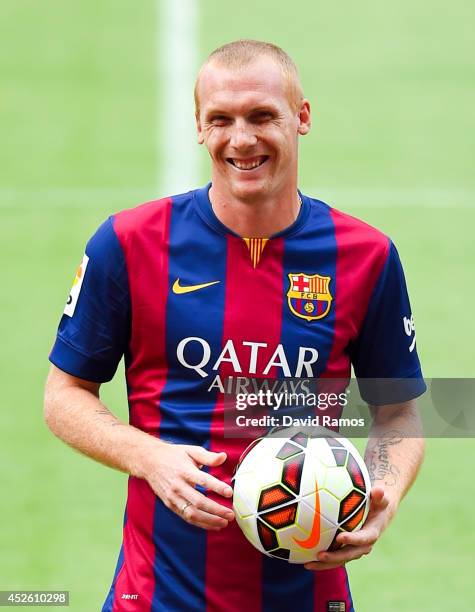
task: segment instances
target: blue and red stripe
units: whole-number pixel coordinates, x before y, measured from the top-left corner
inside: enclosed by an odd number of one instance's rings
[[[159,408],[160,398],[167,375],[167,364],[165,352],[165,315],[169,289],[162,281],[168,274],[168,234],[171,209],[171,199],[148,203],[138,208],[120,213],[114,218],[114,228],[126,258],[131,298],[132,318],[130,349],[126,357],[127,379],[130,413],[130,423],[152,435],[158,436],[161,417]],[[116,580],[113,612],[132,612],[137,609],[137,601],[122,598],[123,594],[139,594],[139,602],[143,609],[151,606],[155,588],[154,561],[156,554],[154,539],[154,512],[156,496],[146,481],[130,476],[128,485],[127,520],[124,526],[123,543],[124,562]],[[150,286],[155,287],[155,291],[150,292]],[[152,336],[155,342],[147,341]]]
[[[185,369],[177,357],[177,346],[185,338],[200,336],[207,342],[213,355],[219,354],[221,347],[225,284],[219,283],[200,291],[181,295],[170,292],[166,312],[166,346],[169,375],[163,390],[160,405],[160,437],[166,441],[210,447],[211,414],[216,400],[216,392],[206,393],[206,387],[210,384],[211,376],[204,380],[192,369]],[[206,531],[187,523],[158,500],[155,505],[154,538],[156,553],[154,562],[155,584],[153,610],[205,610]],[[184,286],[223,279],[225,266],[225,241],[216,241],[211,229],[199,221],[187,195],[174,198],[169,233],[169,268],[166,282],[169,288],[178,278]],[[205,311],[203,311],[203,297],[207,298]]]
[[[282,304],[283,298],[281,287],[283,248],[283,239],[268,240],[257,268],[252,267],[245,241],[230,234],[227,239],[226,299],[223,339],[233,341],[239,361],[243,369],[241,376],[252,376],[248,368],[250,347],[241,344],[246,341],[266,344],[259,349],[257,360],[257,371],[262,371],[270,359],[280,340]],[[207,567],[206,576],[207,609],[217,612],[232,612],[238,608],[256,612],[261,610],[264,595],[262,591],[262,569],[263,557],[243,537],[236,523],[232,523],[225,531],[209,533],[207,544]],[[216,477],[229,482],[234,467],[249,440],[223,438],[223,404],[219,401],[213,415],[211,450],[225,450],[229,456],[227,462],[211,471]],[[229,363],[223,363],[220,369],[221,378],[236,375]],[[239,571],[222,571],[232,560],[239,564]],[[276,377],[276,368],[271,368],[268,378]],[[246,559],[242,564],[238,559]]]

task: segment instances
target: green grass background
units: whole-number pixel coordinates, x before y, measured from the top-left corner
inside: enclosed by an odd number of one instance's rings
[[[57,0],[6,0],[0,4],[2,31],[0,118],[0,163],[1,335],[0,368],[2,387],[0,463],[0,589],[70,589],[73,611],[98,610],[109,587],[119,547],[127,477],[89,461],[52,438],[42,420],[42,389],[48,366],[46,359],[71,281],[88,237],[109,213],[162,194],[155,186],[164,162],[163,149],[157,147],[157,120],[167,85],[157,77],[157,19],[155,2],[84,1],[75,4]],[[238,37],[254,37],[279,43],[295,58],[314,111],[313,131],[301,143],[301,185],[306,191],[374,224],[393,236],[404,263],[417,324],[419,353],[427,376],[472,376],[475,339],[472,308],[475,298],[473,282],[475,202],[474,149],[475,118],[474,3],[468,1],[383,3],[371,0],[355,3],[278,2],[241,0],[238,4],[199,0],[199,61],[217,45]],[[475,545],[472,515],[475,488],[472,470],[475,455],[474,440],[428,440],[426,461],[415,487],[401,506],[400,512],[371,555],[348,566],[358,612],[471,609],[475,595],[472,577]],[[125,385],[120,374],[103,392],[111,409],[126,418]],[[201,151],[203,182],[207,179],[207,156]]]

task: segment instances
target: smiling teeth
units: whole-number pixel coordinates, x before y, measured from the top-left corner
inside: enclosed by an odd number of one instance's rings
[[[247,162],[240,160],[233,159],[233,164],[239,169],[244,170],[248,170],[253,169],[259,166],[260,166],[263,161],[263,158],[259,158],[255,160],[250,162]]]

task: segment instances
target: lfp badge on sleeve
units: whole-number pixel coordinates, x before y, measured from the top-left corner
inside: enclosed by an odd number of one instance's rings
[[[329,288],[331,277],[317,274],[309,275],[302,273],[288,273],[290,285],[287,295],[289,307],[292,313],[298,317],[311,321],[321,319],[327,315],[330,309],[333,298]]]
[[[74,316],[74,313],[81,289],[89,258],[85,253],[81,263],[77,269],[76,273],[70,293],[68,297],[66,305],[64,309],[64,314],[70,317]]]

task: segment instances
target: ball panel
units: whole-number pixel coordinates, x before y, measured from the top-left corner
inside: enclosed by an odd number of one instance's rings
[[[306,459],[304,463],[300,485],[299,497],[302,497],[314,494],[317,487],[317,479],[318,477],[318,482],[323,481],[325,477],[325,468],[322,466],[313,465],[311,460]],[[321,472],[318,476],[317,472]]]
[[[335,533],[333,538],[330,544],[327,549],[327,550],[331,552],[334,551],[339,550],[343,545],[337,542],[336,539],[339,534],[343,532],[343,530],[339,529],[335,532]]]
[[[355,487],[356,487],[366,493],[366,485],[362,469],[356,460],[354,456],[350,452],[348,459],[347,468],[353,483]]]
[[[260,518],[273,528],[278,529],[292,525],[295,521],[297,510],[297,503],[295,502],[274,510],[267,511],[259,514]]]
[[[277,453],[284,443],[283,439],[267,437],[259,440],[258,443],[254,440],[243,452],[241,457],[244,455],[238,470],[239,474],[253,471],[257,474],[262,473],[261,466],[263,462],[267,465],[272,457],[274,459]],[[281,466],[279,460],[275,459],[271,462],[276,466],[272,469],[280,477]],[[262,474],[261,478],[264,478],[265,474]],[[264,481],[263,484],[269,483]]]
[[[256,476],[254,472],[241,473],[240,470],[236,475],[233,484],[234,491],[233,494],[233,506],[239,516],[245,517],[249,515],[253,515],[257,513],[257,508],[259,500],[260,491],[256,486]]]
[[[366,506],[364,503],[348,520],[344,522],[341,526],[345,531],[354,531],[358,529],[362,523],[366,510]]]
[[[257,522],[258,522],[254,516],[243,519],[236,517],[237,522],[244,535],[249,542],[262,553],[266,552],[261,543],[257,529]]]
[[[328,467],[336,466],[336,462],[331,448],[327,443],[325,439],[319,437],[310,439],[308,444],[307,451],[313,455],[311,456],[320,463]]]
[[[368,470],[366,465],[358,450],[351,441],[345,438],[340,438],[340,441],[345,447],[349,452],[349,453],[354,459],[360,469],[364,479],[365,487],[365,491],[369,492],[371,488],[371,482]]]
[[[343,499],[340,505],[340,509],[338,517],[338,522],[340,523],[347,520],[350,516],[358,507],[365,499],[365,496],[360,492],[356,490],[353,490]]]
[[[301,497],[314,494],[316,489],[321,487],[325,481],[327,469],[326,464],[320,461],[320,455],[316,453],[315,440],[310,439],[305,454],[299,493]],[[331,458],[332,463],[334,466],[334,459],[332,455]]]
[[[298,444],[304,448],[307,446],[308,439],[309,439],[307,435],[303,432],[299,432],[294,435],[291,438],[292,441]]]
[[[270,553],[269,552],[269,556],[284,560],[289,561],[290,551],[289,549],[280,548],[275,550]]]
[[[325,439],[329,446],[333,448],[342,448],[345,446],[341,443],[342,442],[331,436],[326,436]]]
[[[299,502],[295,524],[298,529],[300,529],[300,535],[296,531],[295,537],[302,538],[308,537],[312,529],[315,512],[315,492],[313,494],[304,498],[299,498]],[[308,499],[308,503],[304,503],[306,499]]]
[[[257,529],[260,541],[263,548],[267,551],[277,548],[279,544],[275,531],[269,527],[259,519],[257,519]]]
[[[338,448],[339,449],[333,448],[332,447],[332,452],[334,456],[335,460],[337,466],[344,466],[346,463],[347,457],[347,453],[346,449]]]
[[[339,499],[342,499],[348,495],[353,488],[353,484],[349,475],[345,467],[341,466],[336,467],[331,467],[327,469],[325,480],[322,487]]]
[[[302,564],[316,560],[316,554],[314,554],[310,551],[297,548],[294,544],[290,552],[289,563],[296,564]]]
[[[319,490],[318,494],[319,496],[319,512],[326,525],[325,529],[329,529],[331,527],[336,528],[337,526],[336,520],[338,515],[340,504],[339,500],[337,499],[327,491],[323,490]],[[307,496],[302,498],[300,503],[311,510],[311,520],[313,520],[313,515],[315,511],[315,503],[314,496]],[[308,522],[302,527],[305,529],[311,530],[311,523],[307,528]]]
[[[250,517],[255,515],[255,508],[250,501],[246,499],[244,491],[238,495],[234,494],[233,501],[233,510],[238,518],[245,518]]]
[[[316,561],[316,557],[319,552],[328,550],[328,549],[332,542],[334,538],[337,531],[337,527],[332,527],[332,529],[325,531],[321,533],[319,542],[317,546],[311,550],[312,559]]]
[[[294,499],[294,496],[279,484],[277,485],[273,485],[265,489],[261,492],[257,508],[259,512],[281,505]]]
[[[285,442],[284,444],[277,454],[277,458],[283,460],[288,459],[288,458],[297,454],[302,453],[302,448],[290,442]]]
[[[282,474],[282,480],[283,484],[296,494],[300,491],[300,486],[305,458],[303,453],[285,461],[284,464]]]

